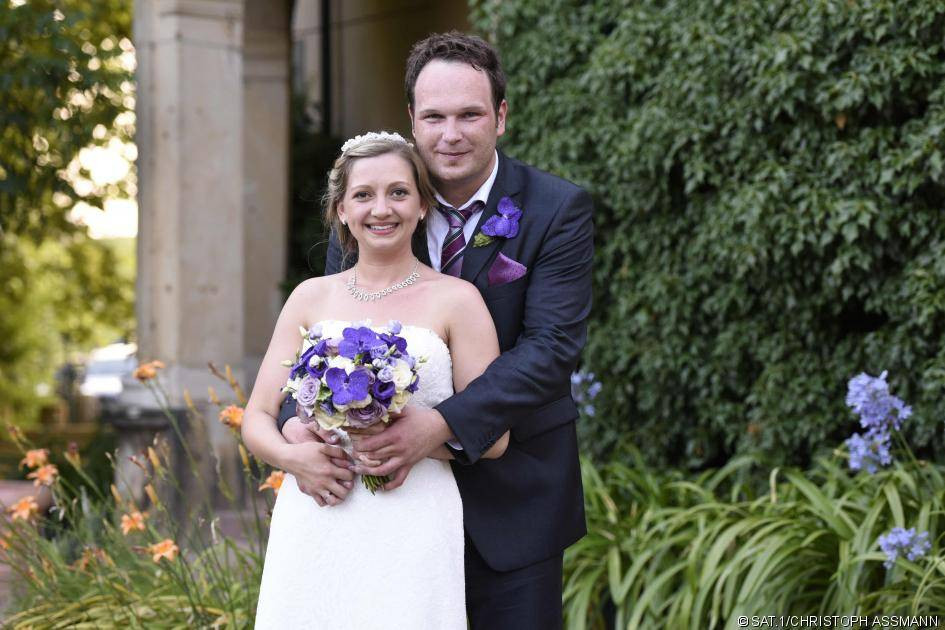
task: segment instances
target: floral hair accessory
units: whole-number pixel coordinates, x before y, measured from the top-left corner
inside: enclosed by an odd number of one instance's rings
[[[388,140],[397,142],[412,146],[408,141],[399,134],[394,132],[379,131],[381,132],[369,132],[365,134],[356,136],[348,140],[342,145],[341,152],[343,154],[356,147],[368,142],[378,140]]]
[[[511,239],[517,236],[519,229],[519,221],[523,210],[514,204],[510,197],[506,196],[500,199],[498,206],[498,214],[491,217],[485,222],[473,242],[473,247],[483,247],[493,242],[494,238],[500,238]]]

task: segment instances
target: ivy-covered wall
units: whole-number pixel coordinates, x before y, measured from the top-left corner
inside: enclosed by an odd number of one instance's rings
[[[761,450],[774,460],[805,463],[818,448],[835,448],[855,424],[842,402],[847,380],[856,373],[889,370],[892,387],[914,406],[913,444],[942,445],[945,395],[945,5],[939,0],[787,0],[667,1],[485,0],[473,3],[473,23],[497,43],[509,76],[509,129],[503,144],[507,153],[586,186],[597,198],[595,288],[596,303],[584,362],[604,381],[595,419],[584,422],[584,446],[599,454],[624,436],[665,461],[696,466],[722,461],[736,451]]]

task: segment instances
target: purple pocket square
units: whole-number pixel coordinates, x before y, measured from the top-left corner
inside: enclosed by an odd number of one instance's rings
[[[527,268],[520,263],[508,257],[500,252],[488,271],[488,283],[490,287],[506,284],[525,276],[527,272]]]

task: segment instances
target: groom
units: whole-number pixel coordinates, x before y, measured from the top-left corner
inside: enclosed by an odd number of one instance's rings
[[[433,409],[411,408],[382,432],[360,442],[360,453],[384,464],[356,472],[395,476],[386,489],[401,485],[413,465],[445,442],[455,456],[453,469],[463,502],[466,548],[467,609],[472,629],[549,629],[562,627],[562,551],[586,533],[575,424],[578,413],[570,394],[570,377],[586,339],[586,321],[591,303],[592,205],[589,195],[573,184],[516,161],[495,150],[506,125],[505,79],[495,49],[478,37],[452,32],[433,35],[415,45],[408,59],[405,82],[409,113],[417,148],[429,168],[441,207],[430,215],[426,230],[415,235],[414,251],[424,263],[473,283],[480,291],[495,322],[502,353],[477,380]],[[294,415],[294,405],[285,404],[280,418],[283,434],[292,442],[312,438]],[[509,447],[500,459],[482,461],[480,457],[507,430],[512,431]],[[341,250],[332,237],[325,274],[342,271]],[[494,217],[499,230],[482,229]]]

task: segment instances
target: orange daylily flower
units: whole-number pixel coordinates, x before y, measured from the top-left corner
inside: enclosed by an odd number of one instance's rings
[[[33,496],[28,496],[21,499],[6,510],[12,515],[13,520],[21,519],[24,520],[30,520],[38,514],[39,507]]]
[[[145,382],[156,377],[158,370],[165,368],[165,364],[159,360],[155,360],[149,362],[140,364],[133,372],[133,377],[142,382]]]
[[[272,489],[277,496],[285,477],[285,472],[281,471],[275,471],[271,473],[263,484],[259,486],[259,490]]]
[[[58,476],[58,468],[52,464],[47,464],[39,468],[27,475],[27,479],[34,479],[34,486],[51,486],[55,481]]]
[[[145,524],[146,515],[138,511],[134,511],[129,514],[122,515],[121,522],[121,527],[123,534],[127,536],[131,532],[136,530],[143,531],[146,529]]]
[[[157,563],[163,558],[173,561],[177,556],[179,552],[178,546],[170,539],[166,539],[162,541],[148,546],[148,552],[152,555],[153,561]]]
[[[230,405],[220,411],[219,416],[220,421],[227,426],[233,429],[239,430],[241,427],[243,418],[244,410],[243,408],[235,405]]]
[[[48,462],[48,457],[49,453],[48,449],[33,449],[27,451],[24,458],[20,461],[20,467],[25,466],[29,468],[35,468],[46,465]]]

